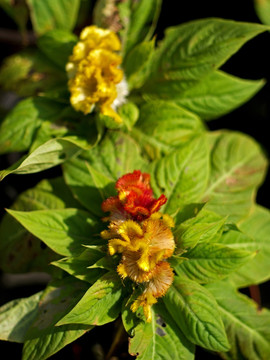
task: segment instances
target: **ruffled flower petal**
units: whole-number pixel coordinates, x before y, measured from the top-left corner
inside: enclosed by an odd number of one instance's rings
[[[121,45],[120,41],[115,33],[109,30],[101,29],[95,26],[88,26],[81,32],[79,41],[75,46],[67,64],[66,69],[69,79],[68,85],[71,95],[70,100],[72,105],[77,111],[81,111],[85,114],[89,113],[97,106],[99,110],[103,115],[111,117],[119,124],[122,120],[115,110],[116,108],[115,103],[123,103],[123,94],[121,94],[121,99],[117,101],[118,95],[117,89],[119,84],[124,81],[123,71],[119,67],[123,58],[114,52],[121,50]]]

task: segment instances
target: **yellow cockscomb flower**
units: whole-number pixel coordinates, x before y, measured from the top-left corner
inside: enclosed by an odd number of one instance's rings
[[[127,92],[127,87],[120,83],[125,82],[123,72],[119,67],[122,61],[122,57],[115,52],[121,50],[121,45],[120,41],[115,33],[109,30],[101,29],[95,26],[88,26],[80,33],[80,39],[73,49],[73,53],[70,57],[66,67],[69,79],[68,85],[71,95],[70,100],[72,105],[77,111],[81,111],[85,114],[90,113],[96,106],[102,114],[112,117],[117,123],[121,123],[122,120],[115,110],[115,108],[123,103]],[[119,90],[121,87],[121,95]]]

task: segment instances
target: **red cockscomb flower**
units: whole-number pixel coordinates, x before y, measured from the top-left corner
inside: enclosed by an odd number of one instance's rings
[[[102,210],[105,212],[111,212],[111,216],[109,220],[113,221],[113,217],[121,218],[122,216],[127,219],[127,217],[136,221],[141,221],[151,216],[155,212],[159,211],[161,206],[166,203],[167,199],[163,194],[157,199],[154,198],[152,189],[150,185],[150,175],[146,173],[141,173],[140,170],[136,170],[132,173],[129,173],[119,178],[115,185],[119,196],[107,198],[102,204]]]

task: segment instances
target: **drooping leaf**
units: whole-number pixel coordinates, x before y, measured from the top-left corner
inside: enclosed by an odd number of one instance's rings
[[[157,101],[150,101],[150,102],[142,106],[140,110],[140,116],[136,126],[132,129],[132,134],[137,141],[143,146],[150,157],[154,159],[158,157],[162,153],[167,153],[174,147],[176,147],[188,141],[203,131],[203,126],[199,118],[194,114],[171,102]]]
[[[152,311],[152,319],[150,323],[142,321],[135,327],[134,331],[135,335],[130,340],[129,351],[133,356],[137,355],[137,360],[147,360],[151,359],[160,360],[164,359],[169,360],[193,360],[195,347],[185,337],[173,320],[164,307],[158,306],[155,311]]]
[[[258,310],[257,305],[250,299],[248,297],[237,292],[235,288],[229,283],[223,281],[216,283],[207,285],[207,289],[211,292],[216,299],[218,304],[219,310],[223,320],[231,348],[229,352],[222,354],[222,357],[227,360],[237,360],[241,359],[256,360],[268,359],[270,355],[270,330],[269,326],[270,318],[270,312],[266,309]]]
[[[158,161],[154,162],[152,166],[152,185],[156,194],[165,193],[168,200],[163,210],[171,214],[175,213],[186,204],[196,202],[200,200],[205,190],[209,174],[209,167],[208,148],[205,137],[203,135],[189,142]]]
[[[64,279],[53,282],[47,287],[39,303],[38,313],[34,322],[26,334],[26,339],[23,350],[23,360],[37,360],[35,359],[45,360],[65,346],[75,340],[94,327],[90,326],[80,325],[74,325],[54,326],[80,299],[87,289],[87,284],[72,277],[69,277]]]
[[[72,30],[76,23],[79,8],[80,4],[80,0],[57,0],[59,1],[47,0],[42,1],[36,0],[26,0],[27,3],[30,9],[30,13],[32,22],[35,32],[39,35],[43,34],[50,30],[55,29]]]
[[[118,132],[110,132],[97,147],[87,152],[82,153],[79,157],[71,159],[63,165],[65,181],[72,191],[77,199],[92,213],[98,216],[105,216],[101,209],[101,204],[104,199],[115,194],[114,188],[116,179],[126,173],[131,172],[136,169],[141,169],[145,166],[145,162],[141,157],[139,148],[136,142],[129,136]]]
[[[239,220],[248,214],[252,205],[257,188],[263,180],[267,163],[262,151],[259,146],[254,140],[247,136],[236,132],[220,131],[209,136],[211,146],[210,167],[210,176],[208,185],[201,201],[207,201],[206,208],[215,212],[223,216],[228,216],[229,220],[234,221]]]
[[[64,161],[81,152],[81,148],[77,146],[78,144],[68,140],[67,138],[52,139],[41,145],[28,155],[29,156],[24,157],[14,164],[9,168],[5,170],[0,171],[0,180],[3,180],[7,175],[12,174],[26,174],[39,172],[50,168],[60,164],[64,162]]]
[[[217,304],[214,298],[206,289],[195,282],[182,277],[175,277],[173,285],[169,289],[164,298],[165,305],[168,311],[184,334],[189,341],[210,350],[217,351],[225,351],[229,349],[229,346]]]
[[[269,241],[270,221],[270,215],[269,210],[259,206],[255,206],[249,216],[239,223],[239,227],[242,232],[230,231],[221,238],[221,241],[232,248],[239,248],[252,250],[257,252],[256,256],[246,264],[235,272],[230,275],[230,280],[238,287],[246,287],[254,284],[258,284],[270,279],[270,245]]]
[[[77,43],[78,39],[75,35],[67,31],[61,29],[56,29],[47,32],[39,38],[37,44],[40,50],[54,63],[59,66],[59,70],[65,71],[65,66],[68,61],[69,56],[72,54],[72,50],[75,44]],[[72,0],[67,0],[70,1]]]
[[[261,22],[265,24],[270,25],[270,1],[268,0],[254,0],[255,8],[257,15],[261,21]]]
[[[6,272],[12,273],[17,272],[23,273],[31,271],[43,271],[47,272],[53,268],[48,266],[51,261],[56,260],[58,257],[51,249],[45,246],[41,246],[41,241],[27,231],[24,227],[9,214],[7,212],[4,216],[0,224],[0,259],[1,269]],[[22,193],[11,207],[11,209],[19,211],[26,211],[52,209],[59,209],[67,207],[75,207],[79,208],[80,204],[74,200],[69,190],[61,178],[50,180],[43,180],[37,186]]]
[[[95,219],[91,218],[90,214],[82,210],[76,209],[62,209],[60,210],[50,210],[22,211],[8,210],[8,213],[12,215],[22,225],[30,232],[41,240],[58,254],[66,256],[79,255],[83,250],[82,245],[102,243],[102,240],[99,239],[99,229]]]
[[[235,109],[247,101],[261,89],[266,82],[263,80],[247,80],[238,78],[220,71],[216,71],[200,80],[197,85],[186,90],[177,92],[175,88],[170,100],[172,100],[181,106],[191,111],[204,119],[209,120],[217,118]]]
[[[86,281],[92,284],[106,272],[106,270],[99,268],[88,268],[94,264],[100,259],[105,256],[105,253],[101,251],[98,247],[93,247],[85,249],[79,256],[74,256],[61,259],[52,263],[54,265],[69,273],[71,275],[76,277],[81,280]]]
[[[38,308],[38,303],[41,297],[42,291],[27,298],[13,300],[9,302],[0,308],[0,339],[15,342],[24,342],[25,338],[25,334],[29,327],[32,323],[36,316]]]
[[[120,312],[122,304],[122,299],[123,285],[117,273],[112,271],[104,275],[91,286],[82,298],[72,310],[57,323],[57,325],[70,324],[100,325],[103,325],[116,319]]]
[[[39,98],[29,98],[19,102],[3,121],[0,127],[0,153],[4,153],[14,151],[24,151],[28,149],[31,144],[36,131],[44,120],[56,118],[63,109],[63,105],[47,99]]]
[[[177,92],[183,91],[196,85],[200,79],[208,75],[218,68],[223,64],[249,40],[255,36],[270,29],[259,24],[246,23],[220,19],[211,18],[192,21],[166,30],[165,37],[157,50],[152,62],[152,73],[147,82],[143,88],[143,92],[150,96],[157,97],[168,100],[176,87]]]
[[[186,260],[173,268],[179,276],[186,276],[190,279],[203,284],[206,284],[217,280],[223,278],[237,269],[242,265],[250,261],[255,254],[244,250],[239,250],[224,246],[220,244],[205,243],[201,243],[184,254]]]

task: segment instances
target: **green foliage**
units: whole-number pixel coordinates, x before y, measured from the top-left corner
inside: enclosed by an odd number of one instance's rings
[[[26,0],[27,3],[30,9],[30,13],[33,26],[36,33],[40,35],[48,31],[53,29],[57,29],[72,30],[76,23],[79,8],[80,4],[80,0],[62,0],[58,1],[50,0],[41,1],[35,0]]]
[[[40,239],[57,253],[66,256],[74,254],[80,254],[83,250],[82,245],[92,245],[101,240],[93,238],[89,238],[89,234],[93,233],[98,233],[98,228],[96,220],[90,217],[90,214],[82,210],[76,209],[70,209],[66,208],[61,210],[38,210],[29,212],[23,211],[8,210],[9,214],[13,216],[18,221],[29,231]]]
[[[22,299],[18,299],[11,301],[0,308],[1,334],[0,340],[6,340],[14,342],[24,342],[25,338],[25,334],[29,327],[32,323],[36,316],[38,311],[37,306],[42,294],[43,293],[39,292],[27,298]]]
[[[211,148],[210,161],[210,175],[208,184],[205,192],[201,200],[207,201],[207,208],[216,212],[223,216],[229,216],[230,221],[238,221],[249,213],[258,186],[260,185],[264,178],[267,162],[261,149],[254,140],[242,134],[232,132],[222,131],[210,135],[209,140]]]
[[[50,283],[44,291],[38,305],[38,311],[35,320],[25,335],[26,339],[23,350],[23,360],[29,359],[33,360],[37,358],[44,360],[48,358],[66,345],[75,340],[86,332],[92,329],[92,326],[81,326],[73,325],[55,326],[59,319],[63,317],[80,299],[88,287],[86,284],[73,278],[68,278]]]
[[[151,164],[152,182],[153,188],[156,193],[164,192],[168,199],[164,210],[170,214],[174,214],[183,206],[200,200],[205,190],[209,175],[209,169],[208,148],[205,136],[201,135],[193,140],[188,142],[166,156]]]
[[[151,323],[140,322],[134,329],[135,334],[130,341],[129,352],[133,355],[138,355],[137,359],[144,360],[150,359],[150,358],[159,360],[163,359],[174,360],[194,360],[194,345],[187,340],[170,315],[164,306],[158,306],[156,311],[153,315]]]
[[[66,76],[60,72],[57,67],[55,67],[53,63],[39,51],[24,51],[6,58],[0,70],[0,83],[6,91],[13,91],[20,96],[28,96],[43,95],[45,90],[50,90],[56,86],[62,85],[62,86],[66,84]]]
[[[264,24],[270,25],[270,1],[268,0],[254,0],[254,1],[255,8],[257,15]]]
[[[0,246],[0,259],[1,269],[7,272],[21,272],[23,273],[31,271],[50,271],[49,263],[53,260],[55,260],[59,257],[49,248],[43,248],[40,243],[40,240],[31,234],[10,215],[7,212],[0,223],[0,235],[1,239]],[[12,206],[12,210],[21,211],[45,210],[52,209],[63,209],[66,207],[77,207],[81,206],[72,198],[71,194],[61,178],[51,180],[42,180],[35,188],[27,190],[20,195]]]
[[[219,310],[222,317],[231,347],[230,351],[222,354],[222,358],[236,360],[242,358],[250,360],[256,360],[267,359],[270,354],[270,335],[269,328],[270,312],[266,309],[258,310],[257,304],[246,296],[239,293],[236,290],[231,284],[224,282],[213,284],[206,286],[215,297],[217,301]]]
[[[70,324],[101,325],[103,325],[116,319],[120,313],[123,297],[123,289],[121,281],[116,272],[112,271],[104,275],[91,286],[84,295],[83,297],[67,315],[59,321],[57,325]]]
[[[1,124],[0,135],[0,152],[3,153],[17,151],[24,151],[29,148],[33,140],[35,133],[43,121],[49,118],[52,120],[57,118],[59,113],[63,108],[63,105],[43,98],[30,98],[19,102],[11,112],[6,117]]]
[[[248,100],[253,96],[264,86],[265,82],[264,80],[244,80],[220,71],[215,71],[198,82],[195,86],[181,92],[175,101],[176,103],[193,112],[206,120],[214,119],[231,111],[238,107]]]
[[[64,164],[64,178],[76,198],[92,213],[99,216],[103,215],[101,208],[101,204],[103,200],[108,197],[114,195],[114,183],[116,179],[126,173],[145,166],[145,162],[140,155],[140,150],[137,143],[127,135],[115,132],[109,132],[98,147],[93,149],[91,152],[87,151],[72,159]]]
[[[167,309],[188,340],[207,349],[215,351],[227,351],[229,346],[217,304],[213,296],[203,287],[198,284],[194,281],[189,280],[184,277],[175,277],[174,283],[170,288],[164,298],[164,302]]]
[[[171,149],[188,141],[203,131],[203,126],[199,118],[193,113],[186,110],[172,102],[157,101],[151,101],[141,107],[139,119],[132,131],[132,134],[137,141],[143,146],[150,158],[154,159],[160,156],[160,153],[168,153]]]
[[[270,252],[269,243],[269,235],[270,217],[269,210],[259,206],[255,206],[252,210],[251,214],[249,216],[239,223],[239,227],[244,233],[230,231],[222,236],[221,241],[232,248],[246,249],[250,250],[258,252],[254,259],[242,267],[236,272],[229,277],[237,287],[244,287],[263,282],[269,280],[269,250]]]
[[[240,23],[226,20],[216,19],[202,19],[167,29],[164,40],[162,41],[152,59],[151,73],[142,88],[145,97],[151,99],[159,98],[165,100],[174,100],[176,103],[185,104],[185,92],[187,92],[187,108],[193,110],[197,113],[208,118],[212,118],[229,111],[236,106],[238,106],[256,91],[256,87],[260,87],[259,83],[244,82],[215,71],[247,41],[262,32],[267,30],[267,27],[258,24]],[[225,85],[230,86],[226,101],[222,101],[222,94],[224,96]],[[219,81],[218,87],[213,96],[208,97],[208,93],[213,94],[214,84]],[[237,90],[241,85],[242,89],[242,93],[240,96]],[[205,96],[205,101],[196,98],[199,96]],[[237,97],[233,96],[237,91]],[[213,86],[209,84],[213,82]]]
[[[65,71],[65,66],[68,60],[69,55],[71,55],[74,46],[79,39],[74,35],[69,32],[62,29],[58,29],[56,30],[52,30],[47,32],[39,38],[38,42],[38,46],[41,51],[54,63],[59,66],[62,71]]]
[[[129,88],[128,98],[115,109],[122,119],[121,124],[102,114],[97,104],[91,114],[86,115],[71,108],[65,70],[69,58],[78,39],[71,31],[86,19],[82,11],[90,8],[90,2],[77,0],[46,1],[28,0],[20,7],[8,0],[2,0],[1,5],[24,32],[29,10],[38,45],[30,51],[26,50],[7,58],[0,69],[0,83],[4,89],[18,94],[16,106],[6,115],[0,126],[0,154],[24,152],[19,161],[0,172],[1,181],[8,175],[31,174],[61,165],[63,177],[43,181],[19,195],[0,223],[0,256],[1,270],[12,273],[39,271],[50,272],[52,279],[44,291],[25,299],[14,300],[0,308],[0,339],[24,343],[23,360],[46,359],[94,327],[114,321],[121,315],[124,327],[130,336],[129,352],[139,359],[194,360],[196,345],[218,353],[226,360],[265,360],[270,357],[269,310],[257,310],[253,301],[239,293],[236,289],[269,281],[270,261],[269,241],[270,219],[268,210],[256,204],[256,193],[264,178],[268,161],[261,147],[250,136],[226,130],[209,132],[205,120],[213,120],[239,107],[261,89],[266,81],[241,79],[221,71],[221,66],[249,40],[267,30],[269,26],[213,18],[193,21],[166,30],[164,38],[157,44],[153,36],[161,6],[161,0],[97,1],[94,11],[94,24],[117,31],[121,41],[122,68]],[[141,308],[133,312],[130,306],[143,292],[149,284],[154,287],[168,283],[165,272],[142,282],[132,281],[119,270],[120,254],[108,254],[108,231],[102,232],[109,215],[102,211],[102,201],[116,195],[115,182],[122,176],[135,170],[149,173],[155,198],[163,194],[168,198],[160,211],[171,215],[175,223],[172,229],[176,248],[171,258],[159,258],[173,267],[174,279],[168,291],[152,297],[158,301],[151,307],[152,318],[147,322]],[[116,231],[126,218],[141,224],[139,220],[121,209],[118,202],[109,224],[110,238],[123,236]],[[256,8],[264,23],[268,23],[266,1],[257,1]],[[116,199],[126,200],[134,185],[130,184]],[[126,242],[136,242],[136,235],[127,236],[122,229]],[[19,7],[23,13],[19,21],[18,15]],[[171,221],[164,215],[161,221]]]

